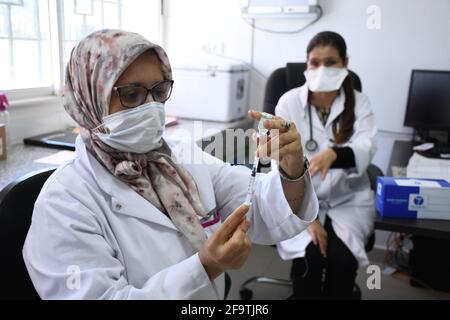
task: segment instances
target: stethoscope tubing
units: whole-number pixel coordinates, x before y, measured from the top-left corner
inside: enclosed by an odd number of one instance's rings
[[[316,152],[318,149],[318,145],[317,141],[314,140],[313,134],[312,115],[312,110],[311,103],[308,102],[308,107],[309,121],[310,135],[310,139],[307,141],[305,146],[308,151],[311,152]]]

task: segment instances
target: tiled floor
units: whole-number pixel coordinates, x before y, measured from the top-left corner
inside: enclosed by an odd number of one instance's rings
[[[275,248],[271,247],[254,245],[252,253],[246,264],[241,270],[229,272],[232,280],[232,287],[228,299],[233,300],[240,300],[239,287],[246,279],[256,276],[262,276],[273,277],[283,279],[288,279],[290,268],[290,262],[282,261],[279,257]],[[409,280],[404,277],[398,276],[388,276],[382,275],[381,280],[381,290],[371,290],[367,289],[366,281],[368,276],[365,267],[358,272],[357,282],[362,291],[362,296],[364,300],[395,299],[441,299],[450,300],[450,293],[445,293],[413,287],[409,285]],[[249,286],[253,291],[253,299],[269,300],[280,300],[285,299],[292,293],[291,288],[272,285],[262,284],[257,284]],[[372,263],[381,266],[381,259],[383,252],[375,249],[369,256]]]

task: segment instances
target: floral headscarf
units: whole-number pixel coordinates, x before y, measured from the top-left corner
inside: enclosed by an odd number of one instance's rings
[[[149,50],[154,50],[160,62],[164,78],[170,80],[172,79],[171,67],[166,53],[161,47],[150,42],[138,34],[115,30],[103,30],[94,33],[82,40],[73,50],[67,67],[63,99],[65,109],[70,115],[81,127],[81,134],[90,153],[114,175],[127,184],[161,211],[168,214],[177,228],[185,235],[194,248],[198,250],[206,239],[206,235],[201,225],[198,216],[203,217],[207,215],[200,200],[198,189],[191,175],[183,168],[174,162],[167,145],[161,142],[161,148],[145,154],[136,154],[118,151],[103,143],[94,133],[94,129],[102,130],[103,117],[108,115],[112,89],[119,77],[140,55]]]

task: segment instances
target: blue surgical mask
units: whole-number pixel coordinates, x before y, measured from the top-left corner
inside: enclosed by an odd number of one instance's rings
[[[109,131],[109,133],[94,132],[99,139],[109,146],[119,151],[143,154],[161,147],[162,143],[161,139],[165,128],[165,115],[164,104],[157,102],[152,102],[130,109],[124,110],[104,117],[102,126],[106,127]]]

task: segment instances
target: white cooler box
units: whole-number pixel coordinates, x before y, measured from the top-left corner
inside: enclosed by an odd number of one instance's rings
[[[243,64],[232,64],[220,62],[222,63],[206,63],[202,65],[179,66],[173,68],[173,72],[174,86],[171,98],[166,103],[166,111],[167,115],[195,119],[226,122],[245,117],[248,111],[249,68]]]

